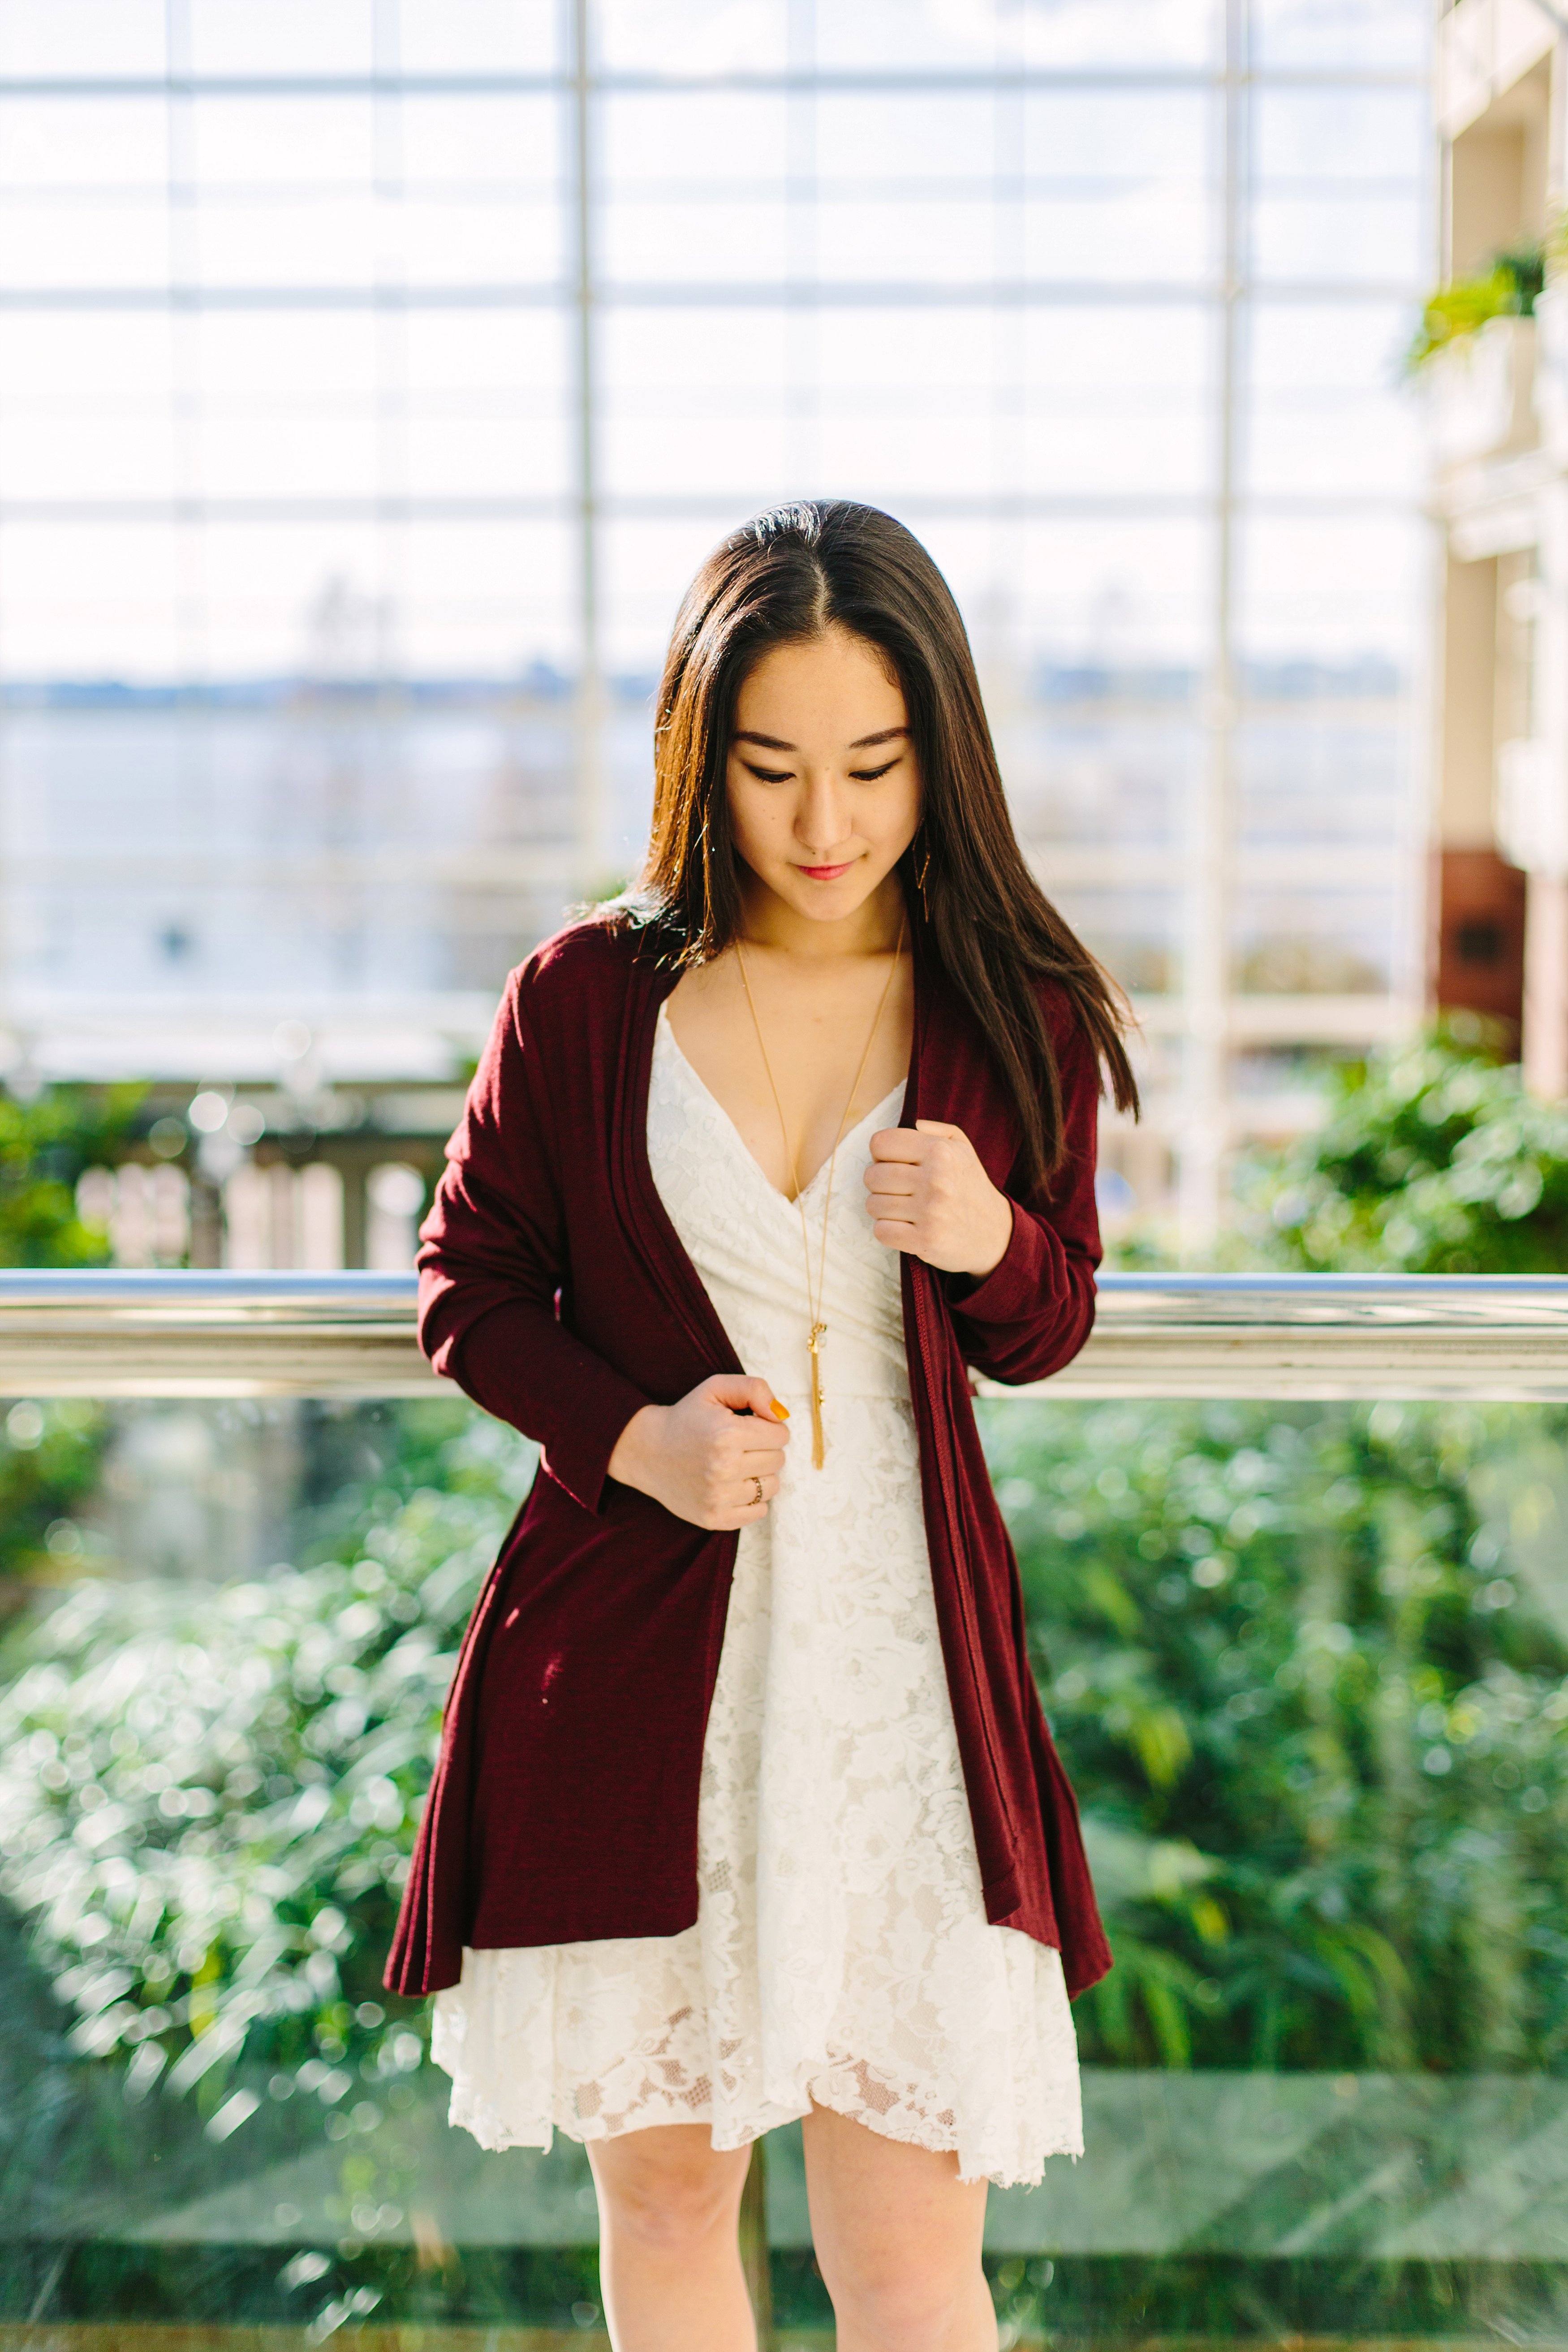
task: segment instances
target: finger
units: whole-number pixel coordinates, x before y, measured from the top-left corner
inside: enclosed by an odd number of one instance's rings
[[[707,1384],[709,1393],[716,1402],[736,1412],[751,1413],[772,1422],[776,1417],[773,1411],[775,1401],[769,1383],[758,1376],[719,1374],[714,1376]]]
[[[918,1118],[915,1123],[916,1133],[936,1137],[963,1139],[964,1130],[949,1123]]]
[[[730,1507],[737,1518],[761,1515],[779,1490],[779,1479],[777,1474],[747,1475],[737,1486]],[[757,1489],[759,1485],[761,1490],[759,1498]]]
[[[907,1174],[903,1167],[880,1167],[865,1171],[865,1189],[874,1200],[914,1200],[919,1190],[919,1172],[911,1168]]]
[[[904,1251],[914,1252],[917,1227],[909,1222],[883,1218],[877,1221],[873,1227],[873,1238],[883,1245]]]
[[[777,1475],[782,1471],[786,1457],[776,1441],[768,1444],[760,1444],[754,1449],[743,1446],[737,1458],[735,1475],[745,1476],[755,1475]]]
[[[918,1164],[926,1157],[926,1150],[920,1136],[913,1130],[897,1128],[875,1131],[871,1139],[871,1150],[873,1161],[904,1161]]]

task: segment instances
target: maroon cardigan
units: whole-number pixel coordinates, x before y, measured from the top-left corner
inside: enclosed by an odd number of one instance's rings
[[[386,1974],[391,1990],[423,1995],[458,1980],[463,1950],[678,1934],[696,1921],[698,1779],[737,1538],[695,1528],[606,1474],[623,1426],[647,1402],[673,1403],[707,1376],[742,1367],[662,1204],[646,1156],[646,1111],[657,1008],[678,977],[635,932],[589,920],[558,934],[512,975],[422,1236],[421,1340],[432,1361],[485,1409],[542,1441],[544,1464],[475,1606],[449,1696],[442,1747]],[[902,1123],[925,1116],[958,1125],[1013,1204],[1013,1235],[999,1265],[976,1285],[902,1257],[904,1320],[933,1587],[988,1920],[1061,1948],[1069,1991],[1085,1989],[1110,1967],[1070,1790],[1041,1715],[1029,1664],[1018,1570],[978,1440],[965,1364],[1004,1381],[1037,1381],[1070,1361],[1091,1329],[1099,1243],[1092,1185],[1099,1073],[1087,1040],[1057,993],[1043,1000],[1061,1060],[1069,1155],[1051,1199],[1018,1197],[1016,1117],[968,1015],[917,951],[914,1042]]]

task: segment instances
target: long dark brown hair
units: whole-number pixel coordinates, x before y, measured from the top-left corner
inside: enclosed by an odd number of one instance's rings
[[[975,1019],[1017,1109],[1030,1177],[1039,1182],[1060,1165],[1063,1151],[1061,1075],[1035,985],[1044,976],[1059,985],[1091,1042],[1117,1108],[1136,1110],[1136,1087],[1122,1038],[1131,1014],[1121,991],[1042,893],[1021,854],[1014,831],[965,627],[947,585],[925,547],[892,516],[856,502],[792,502],[749,521],[726,538],[699,569],[676,619],[656,703],[653,823],[643,872],[616,915],[653,929],[664,951],[685,964],[711,961],[737,938],[743,910],[725,784],[738,690],[756,662],[775,646],[809,640],[836,625],[880,649],[902,688],[922,789],[920,827],[898,867],[921,950],[933,956]]]

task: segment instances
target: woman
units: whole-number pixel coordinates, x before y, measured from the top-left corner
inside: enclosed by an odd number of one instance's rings
[[[1013,836],[962,622],[930,557],[888,516],[838,501],[787,508],[737,530],[705,563],[679,614],[659,698],[653,839],[639,888],[548,942],[512,978],[423,1240],[422,1339],[437,1369],[544,1444],[544,1465],[470,1622],[387,1981],[404,1993],[438,1992],[434,2053],[455,2076],[453,2115],[488,2146],[548,2145],[554,2126],[587,2141],[601,2200],[605,2307],[619,2352],[737,2352],[753,2343],[735,2220],[753,2138],[802,2116],[815,2241],[844,2352],[977,2352],[998,2340],[979,2259],[986,2179],[1038,2180],[1045,2155],[1082,2146],[1070,1999],[1109,1966],[1068,1790],[1034,1696],[1014,1562],[977,1443],[966,1368],[1013,1381],[1046,1376],[1079,1349],[1092,1321],[1094,1120],[1103,1065],[1120,1104],[1134,1099],[1112,987],[1031,880]]]

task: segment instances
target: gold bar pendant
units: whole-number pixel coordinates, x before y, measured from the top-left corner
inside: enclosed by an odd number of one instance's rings
[[[822,1414],[823,1397],[821,1374],[821,1343],[828,1327],[820,1322],[813,1325],[809,1340],[809,1347],[811,1361],[811,1382],[810,1403],[812,1428],[812,1466],[820,1471],[825,1465],[825,1441]]]

